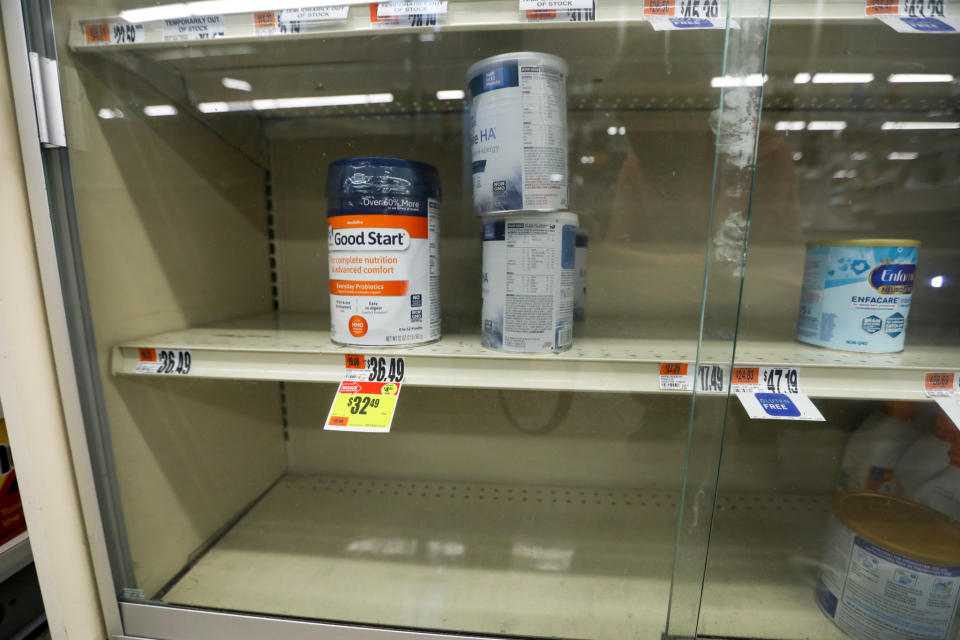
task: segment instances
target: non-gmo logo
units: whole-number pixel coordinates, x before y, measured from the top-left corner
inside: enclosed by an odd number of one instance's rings
[[[501,194],[505,194],[507,191],[507,183],[504,179],[499,181],[494,181],[492,185],[492,190],[495,195]]]
[[[788,396],[783,394],[771,393],[756,393],[755,396],[760,406],[766,413],[772,417],[797,417],[801,415],[800,411]]]

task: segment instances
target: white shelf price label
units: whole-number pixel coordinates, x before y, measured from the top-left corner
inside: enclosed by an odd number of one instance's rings
[[[134,373],[145,374],[161,374],[186,375],[190,373],[192,362],[191,353],[187,350],[144,348],[138,348],[138,362],[134,369]]]
[[[796,368],[782,367],[734,367],[731,379],[733,393],[756,391],[764,391],[772,393],[799,393],[799,375]]]
[[[949,416],[956,426],[960,429],[960,372],[927,372],[924,377],[924,391],[927,396],[934,399],[945,413]]]
[[[695,388],[701,392],[715,392],[720,393],[726,391],[727,368],[721,365],[709,364],[699,365],[694,373],[693,366],[686,363],[662,363],[660,368],[659,385],[660,390],[681,391],[691,391]]]
[[[714,29],[725,28],[725,13],[724,8],[727,3],[722,0],[644,0],[643,7],[644,18],[649,21],[655,30]]]
[[[529,22],[589,22],[596,21],[596,0],[520,0],[519,6],[524,18]]]
[[[254,12],[253,17],[254,36],[262,36],[296,34],[307,32],[314,26],[329,22],[341,22],[347,19],[350,5],[334,5],[336,6],[307,7],[274,11],[268,11]]]
[[[143,23],[113,22],[93,23],[83,24],[84,38],[84,44],[90,46],[138,44],[145,41],[144,28]]]
[[[226,36],[224,15],[206,15],[167,19],[163,20],[162,40],[166,42],[179,41],[198,41],[222,38]]]
[[[373,382],[388,382],[399,383],[403,381],[405,376],[405,365],[403,357],[375,356],[366,356],[358,354],[347,354],[345,358],[346,371],[345,379],[358,380]]]
[[[876,17],[896,31],[906,33],[960,33],[960,13],[957,9],[957,2],[949,0],[865,0],[865,15]]]
[[[414,15],[419,15],[423,16],[428,15],[436,16],[443,15],[447,13],[448,4],[447,0],[394,0],[378,4],[377,17],[402,17]]]

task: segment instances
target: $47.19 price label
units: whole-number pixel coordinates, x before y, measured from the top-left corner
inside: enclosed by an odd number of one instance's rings
[[[191,354],[188,350],[139,348],[138,353],[139,359],[134,369],[134,373],[145,374],[159,374],[186,375],[190,373],[192,362]]]

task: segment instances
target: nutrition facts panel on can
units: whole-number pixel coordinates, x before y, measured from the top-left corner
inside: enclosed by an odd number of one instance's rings
[[[485,223],[484,233],[483,268],[484,318],[483,339],[484,345],[511,351],[545,352],[569,348],[572,341],[572,324],[575,278],[574,250],[576,227],[576,215],[562,214],[523,215]]]
[[[555,206],[558,188],[566,189],[566,165],[567,159],[565,85],[563,74],[545,67],[520,65],[520,81],[523,98],[522,105],[522,128],[524,192],[524,208],[551,208]],[[566,205],[565,198],[561,200],[561,206]]]

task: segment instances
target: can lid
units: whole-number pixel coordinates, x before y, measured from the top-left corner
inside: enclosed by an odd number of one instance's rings
[[[437,170],[432,165],[414,160],[384,157],[353,157],[334,161],[329,165],[326,186],[326,197],[335,197],[355,195],[387,195],[440,198],[441,192]]]
[[[810,241],[805,244],[809,247],[812,246],[882,246],[895,247],[899,246],[908,247],[921,247],[921,241],[909,239],[874,239],[831,240],[826,240]]]
[[[886,415],[893,418],[904,421],[912,421],[916,415],[918,408],[918,403],[906,401],[886,401],[881,404],[881,411]]]
[[[538,64],[556,67],[566,77],[569,73],[568,64],[564,59],[558,56],[540,52],[525,51],[521,52],[513,52],[500,54],[483,59],[471,65],[466,72],[467,83],[475,76],[478,71],[510,61],[522,60],[537,60]]]
[[[870,542],[891,551],[909,558],[942,566],[960,567],[960,523],[929,507],[898,497],[867,491],[840,492],[835,496],[833,506],[835,516],[855,533]]]
[[[945,442],[953,443],[955,442],[960,443],[960,432],[951,419],[945,412],[940,411],[934,420],[932,431],[934,436]]]

